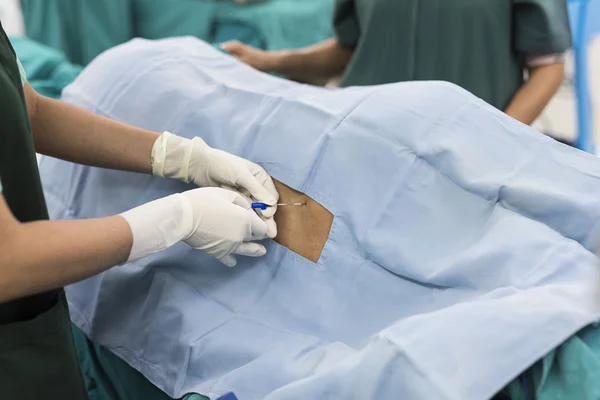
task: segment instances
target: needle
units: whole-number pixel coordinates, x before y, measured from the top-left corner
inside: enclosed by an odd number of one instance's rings
[[[305,203],[298,202],[294,203],[279,203],[275,205],[269,205],[265,203],[259,202],[256,202],[252,203],[251,208],[256,209],[266,210],[268,207],[279,206],[304,206],[307,204]]]

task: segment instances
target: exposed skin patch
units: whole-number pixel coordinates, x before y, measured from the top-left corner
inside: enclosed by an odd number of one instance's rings
[[[288,206],[278,207],[275,217],[278,229],[278,234],[274,241],[307,259],[315,263],[319,260],[325,244],[329,235],[333,220],[333,215],[326,209],[318,203],[306,195],[292,189],[279,182],[274,180],[275,185],[280,195],[279,203],[296,203],[294,202],[307,203],[303,206]]]

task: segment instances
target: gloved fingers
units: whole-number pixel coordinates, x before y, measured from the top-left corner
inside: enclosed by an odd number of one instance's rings
[[[235,191],[244,197],[249,204],[250,204],[254,201],[249,191],[245,189],[241,188],[238,190],[237,190],[234,188],[229,187],[225,186],[221,186],[224,188]]]
[[[259,202],[263,202],[269,205],[275,205],[278,199],[278,195],[273,194],[264,186],[262,185],[250,171],[246,171],[242,175],[241,173],[236,182],[237,186],[241,189],[246,189],[250,194],[254,198]],[[274,215],[274,211],[270,210],[274,207],[270,207],[262,214],[268,217]]]
[[[256,164],[249,161],[248,162],[250,165],[250,169],[252,173],[255,177],[272,196],[277,200],[280,198],[272,178],[263,168]]]
[[[267,238],[268,227],[267,223],[252,210],[248,211],[249,215],[250,227],[251,228],[250,237],[246,237],[245,240],[261,240]]]
[[[275,202],[267,204],[276,204],[279,199],[279,195],[272,179],[263,168],[256,164],[249,162],[251,170],[256,179],[273,198]],[[267,218],[271,218],[275,215],[277,208],[275,207],[271,207],[266,210],[262,210],[261,213],[263,215]]]
[[[255,210],[260,218],[267,224],[267,229],[266,236],[272,239],[277,236],[277,228],[276,223],[273,217],[265,217],[261,210]],[[239,193],[248,201],[246,202],[252,203],[252,200],[248,191],[243,190]],[[275,206],[270,208],[276,208]]]
[[[239,192],[227,190],[228,199],[234,204],[242,208],[247,211],[250,224],[250,235],[244,238],[246,240],[261,240],[267,237],[268,225],[251,207],[251,200]]]
[[[250,199],[242,194],[234,190],[226,189],[228,192],[228,197],[230,201],[234,204],[247,210],[251,210],[251,199]]]
[[[221,262],[228,267],[232,268],[236,266],[237,264],[237,258],[232,255],[227,255],[220,258],[219,259],[220,263]]]
[[[277,209],[277,206],[272,206],[274,207],[270,207],[265,210],[256,209],[257,214],[264,220],[271,219],[273,218],[275,213]],[[238,192],[243,195],[249,203],[253,203],[254,201],[252,198],[250,193],[246,190],[242,189]],[[273,233],[276,234],[276,232]]]
[[[265,217],[263,218],[271,219],[273,218],[277,210],[277,206],[271,206],[273,207],[269,207],[265,210],[258,210],[261,216]],[[273,204],[275,203],[270,203]]]
[[[272,239],[276,237],[278,232],[277,230],[277,226],[275,221],[274,218],[265,218],[264,216],[260,216],[266,224],[267,228],[266,235],[267,237]]]
[[[244,182],[248,181],[258,181],[259,185],[263,185],[263,189],[272,196],[272,200],[266,201],[257,197],[249,190],[248,185],[240,184],[241,181],[238,177],[237,188],[230,186],[230,184],[221,184],[221,189],[222,188],[238,192],[244,196],[250,204],[255,201],[263,202],[270,205],[276,204],[279,198],[279,195],[270,176],[259,166],[248,161],[247,164],[254,175],[256,179],[254,180],[249,175]],[[278,208],[274,205],[273,207],[269,207],[265,210],[255,210],[258,214],[267,218],[273,218]],[[268,196],[267,194],[263,194],[263,196]]]
[[[251,257],[261,257],[265,255],[267,251],[265,247],[259,243],[245,242],[241,243],[233,253],[233,254]]]

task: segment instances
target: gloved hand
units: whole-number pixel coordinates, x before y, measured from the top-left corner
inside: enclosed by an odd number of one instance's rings
[[[150,202],[120,214],[129,223],[133,236],[133,244],[128,261],[138,259],[165,249],[180,241],[184,241],[191,246],[214,256],[227,266],[232,267],[236,265],[237,261],[234,255],[241,255],[255,257],[263,256],[267,250],[260,244],[250,242],[266,238],[267,224],[251,208],[250,202],[239,193],[221,188],[200,188],[173,195]]]
[[[271,178],[260,166],[244,159],[222,151],[211,148],[201,138],[197,137],[191,140],[174,135],[165,131],[156,141],[152,150],[152,171],[155,176],[178,179],[187,183],[192,182],[201,187],[223,187],[233,189],[260,202],[272,205],[277,203],[279,196]],[[276,211],[276,207],[270,207],[260,212],[268,226],[267,235],[272,238],[276,236],[277,230],[273,217]]]

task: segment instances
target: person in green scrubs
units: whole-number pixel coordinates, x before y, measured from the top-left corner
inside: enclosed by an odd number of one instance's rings
[[[271,179],[261,167],[248,161],[209,147],[200,137],[190,140],[165,132],[161,134],[119,123],[59,101],[38,95],[27,82],[10,43],[0,23],[0,218],[0,392],[2,399],[87,399],[89,389],[85,385],[74,344],[67,304],[62,287],[108,269],[162,250],[180,241],[214,256],[232,268],[236,263],[236,255],[259,257],[265,254],[265,248],[253,240],[275,236],[274,210],[258,215],[240,191],[248,192],[259,201],[275,204],[279,198]],[[156,200],[115,216],[87,220],[49,221],[37,165],[36,152],[94,166],[144,173],[193,183],[202,187]],[[224,190],[222,185],[236,190]]]
[[[461,0],[337,0],[334,19],[335,37],[310,47],[295,50],[267,52],[236,42],[226,42],[221,47],[236,57],[262,71],[282,74],[292,79],[312,83],[330,79],[343,74],[341,86],[370,85],[419,80],[441,80],[457,84],[499,109],[527,124],[532,123],[540,114],[562,82],[564,69],[563,54],[571,45],[571,37],[566,0],[497,0],[493,1]]]

